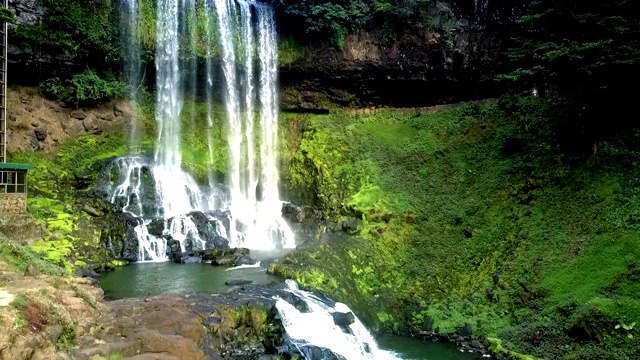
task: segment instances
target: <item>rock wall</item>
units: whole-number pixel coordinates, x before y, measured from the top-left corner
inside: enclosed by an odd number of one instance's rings
[[[435,33],[407,35],[390,44],[382,44],[371,34],[348,35],[342,50],[324,47],[306,47],[304,57],[281,69],[282,103],[286,110],[320,111],[327,108],[331,103],[354,106],[420,107],[496,96],[500,90],[494,80],[494,74],[500,71],[502,41],[499,35],[484,32],[480,29],[469,28],[455,31],[448,40]]]
[[[27,194],[18,194],[0,193],[0,214],[7,213],[17,213],[26,212],[26,204]]]

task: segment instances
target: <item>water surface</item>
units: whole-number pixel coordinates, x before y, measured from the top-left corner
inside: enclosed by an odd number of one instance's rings
[[[165,293],[185,294],[194,293],[218,293],[231,291],[233,287],[225,285],[226,280],[240,278],[250,280],[255,284],[268,284],[275,281],[282,282],[281,278],[267,275],[265,268],[244,268],[233,270],[208,264],[190,264],[184,265],[167,262],[159,263],[135,263],[102,275],[99,279],[107,300],[154,295]],[[462,352],[451,344],[438,343],[416,339],[387,335],[377,339],[380,349],[393,351],[401,358],[405,360],[477,360],[483,358],[478,354]],[[251,250],[251,258],[258,260],[280,257],[290,250],[259,251]]]
[[[458,348],[451,344],[447,343],[441,343],[422,340],[415,338],[409,338],[390,335],[385,335],[377,339],[378,344],[381,349],[393,351],[404,360],[473,360],[484,359],[481,355],[477,353],[461,352]]]
[[[150,296],[166,293],[182,294],[199,293],[207,293],[211,294],[231,291],[233,287],[225,285],[225,281],[232,279],[243,279],[252,280],[254,284],[268,284],[275,281],[282,282],[280,278],[266,274],[266,269],[261,267],[243,268],[232,270],[228,268],[215,266],[206,263],[198,264],[177,264],[169,262],[161,262],[157,263],[135,263],[104,274],[98,279],[101,286],[104,290],[106,299],[111,300],[134,297]],[[280,250],[262,251],[252,250],[250,256],[255,260],[263,261],[267,259],[280,257],[290,250]]]

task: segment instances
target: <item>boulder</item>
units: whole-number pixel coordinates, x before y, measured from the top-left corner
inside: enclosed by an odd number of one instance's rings
[[[37,140],[39,141],[43,141],[45,140],[47,136],[47,132],[45,128],[39,127],[35,129],[34,130],[34,134]]]
[[[256,264],[256,261],[250,258],[249,256],[239,254],[241,255],[237,256],[239,255],[236,255],[236,259],[234,264],[235,266],[248,265],[252,265]]]
[[[294,293],[287,292],[287,293],[282,294],[280,297],[285,301],[290,304],[295,308],[302,313],[309,313],[310,309],[306,302]]]
[[[97,135],[102,134],[103,130],[98,124],[95,119],[91,118],[88,118],[84,120],[83,119],[82,123],[84,130],[89,133],[93,135]]]
[[[84,111],[80,109],[75,109],[77,110],[72,110],[70,113],[70,117],[79,120],[84,120],[87,116],[87,115]]]
[[[122,116],[125,111],[125,109],[123,105],[119,103],[115,103],[113,108],[113,112],[115,116]]]
[[[336,312],[338,311],[331,313],[332,316],[335,324],[341,327],[347,327],[355,322],[355,315],[351,312]]]

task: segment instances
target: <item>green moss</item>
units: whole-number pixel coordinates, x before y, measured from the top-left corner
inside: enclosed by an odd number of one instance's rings
[[[281,66],[284,66],[292,64],[301,59],[305,57],[305,48],[297,44],[295,40],[291,35],[285,39],[278,41],[278,60]]]
[[[7,239],[4,235],[0,234],[0,261],[5,262],[10,268],[6,270],[12,270],[24,273],[28,265],[32,265],[38,274],[39,273],[50,275],[65,275],[65,269],[29,248],[18,244]]]
[[[475,337],[500,337],[512,351],[546,358],[594,356],[631,359],[640,349],[634,341],[639,335],[631,324],[640,322],[637,299],[640,281],[636,240],[640,233],[640,181],[630,170],[639,166],[638,132],[620,135],[600,142],[597,157],[591,151],[569,159],[544,140],[543,134],[518,138],[531,143],[513,148],[514,139],[530,130],[519,128],[523,116],[546,117],[542,102],[521,101],[529,110],[505,110],[502,103],[473,103],[430,114],[421,113],[406,115],[386,110],[371,116],[352,116],[339,112],[328,115],[286,114],[288,148],[282,152],[286,171],[283,178],[301,193],[312,194],[315,205],[338,224],[349,216],[363,219],[363,228],[358,237],[328,241],[319,246],[294,252],[272,270],[326,292],[348,304],[371,324],[382,323],[389,329],[424,330],[427,326],[451,334],[470,324]],[[327,278],[339,285],[334,289],[327,284]]]
[[[502,343],[500,339],[488,337],[486,340],[487,344],[485,344],[490,350],[493,353],[497,355],[506,355],[513,359],[524,360],[534,360],[539,359],[533,356],[525,355],[512,351],[508,350],[502,347]]]

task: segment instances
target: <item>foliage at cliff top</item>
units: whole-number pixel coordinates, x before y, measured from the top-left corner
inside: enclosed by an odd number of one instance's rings
[[[279,12],[279,26],[285,34],[293,35],[302,42],[328,42],[340,48],[345,35],[365,31],[375,33],[383,41],[393,40],[405,34],[416,34],[427,31],[439,32],[446,37],[450,36],[453,28],[471,23],[483,26],[504,26],[511,23],[527,2],[507,0],[498,0],[486,2],[480,2],[469,0],[458,1],[442,0],[402,0],[398,1],[380,0],[358,0],[354,1],[338,0],[274,0]]]
[[[12,33],[12,40],[26,47],[47,55],[53,56],[63,61],[72,61],[79,67],[90,66],[96,69],[113,67],[119,59],[119,50],[117,41],[118,25],[113,19],[112,13],[114,9],[110,2],[95,0],[37,0],[38,5],[44,9],[42,20],[34,24],[19,24]]]
[[[317,189],[316,204],[339,222],[354,215],[364,221],[359,239],[327,235],[319,246],[296,252],[270,270],[300,280],[304,285],[326,291],[350,305],[371,323],[381,323],[388,328],[463,333],[468,326],[479,339],[486,336],[502,338],[502,347],[543,358],[632,359],[640,354],[635,323],[640,323],[637,268],[640,209],[640,183],[635,173],[627,170],[638,166],[640,133],[636,130],[599,139],[595,148],[566,154],[554,136],[554,100],[507,97],[496,103],[472,104],[433,114],[400,114],[390,111],[364,117],[341,114],[321,116],[289,115],[289,123],[305,130],[298,144],[288,154],[288,180]]]
[[[630,0],[621,0],[597,2],[587,2],[576,0],[551,1],[547,0],[537,0],[532,2],[525,13],[517,20],[518,26],[512,46],[507,53],[512,62],[514,70],[504,78],[531,84],[551,84],[559,86],[562,90],[585,89],[597,89],[603,86],[614,87],[625,79],[638,77],[637,66],[640,62],[640,13],[637,2]]]

